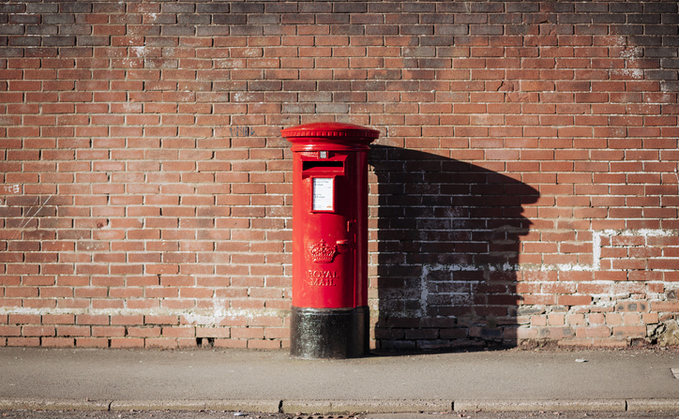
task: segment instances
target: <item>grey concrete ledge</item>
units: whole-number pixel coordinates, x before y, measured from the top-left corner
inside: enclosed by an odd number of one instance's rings
[[[679,412],[679,399],[645,399],[611,400],[584,399],[580,400],[460,400],[456,401],[436,400],[262,400],[253,399],[233,400],[122,400],[116,401],[104,400],[46,399],[0,398],[0,410],[36,410],[113,411],[136,410],[144,411],[161,410],[173,410],[196,411],[203,410],[298,414],[334,414],[357,413],[375,414],[386,413],[425,413],[475,411],[500,412],[574,411],[591,412],[618,412],[625,411],[648,412]]]
[[[443,400],[283,400],[281,412],[291,414],[320,414],[324,415],[331,414],[362,413],[415,413],[452,412],[452,402]]]
[[[625,411],[627,407],[625,400],[608,400],[584,399],[582,400],[475,400],[463,400],[455,401],[453,405],[454,411],[479,411],[498,412],[521,411],[582,411],[601,412],[606,411],[610,412]]]
[[[627,401],[627,410],[636,412],[645,411],[660,411],[675,412],[679,411],[679,399],[632,399]]]
[[[79,400],[75,399],[71,400],[67,399],[22,399],[16,398],[14,399],[0,399],[0,410],[66,410],[89,411],[108,411],[112,402],[109,400]]]
[[[201,410],[230,411],[240,411],[270,413],[279,413],[281,402],[280,400],[137,400],[135,401],[113,401],[110,406],[110,411],[139,410],[176,410],[197,411]]]

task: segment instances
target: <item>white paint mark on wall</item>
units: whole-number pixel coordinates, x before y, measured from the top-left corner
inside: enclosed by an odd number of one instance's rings
[[[429,285],[431,273],[444,271],[454,275],[454,272],[471,272],[475,271],[500,272],[535,271],[601,271],[602,247],[603,238],[609,238],[617,236],[628,237],[669,237],[679,235],[679,230],[641,229],[635,230],[606,230],[592,231],[592,264],[558,264],[524,265],[507,263],[495,265],[487,264],[431,264],[423,265],[420,280],[420,313],[425,316],[429,302]],[[473,293],[474,285],[480,281],[469,281],[470,286],[465,293],[450,293],[451,298],[463,305],[473,301]],[[611,299],[611,294],[600,295],[601,298],[607,297],[607,301],[602,300],[597,304],[615,304],[615,299]]]
[[[428,302],[428,294],[429,294],[427,281],[430,273],[431,267],[430,265],[424,265],[422,268],[422,272],[420,280],[420,287],[421,291],[420,300],[420,314],[423,318],[426,315]]]
[[[420,297],[420,305],[419,314],[423,317],[427,316],[429,301],[429,288],[428,284],[430,275],[434,272],[447,272],[451,273],[458,272],[486,271],[497,270],[498,267],[470,265],[464,264],[426,264],[422,266],[422,273],[420,279],[421,292]],[[470,305],[473,301],[473,293],[474,287],[481,281],[464,281],[468,287],[461,292],[452,292],[447,294],[450,298],[450,302],[454,305]],[[437,293],[437,295],[441,295],[445,293]]]
[[[679,230],[642,229],[634,230],[607,230],[591,231],[592,235],[592,258],[593,260],[591,265],[579,264],[557,264],[525,265],[517,268],[521,270],[554,271],[598,271],[601,269],[602,247],[602,238],[606,237],[610,238],[615,236],[632,237],[669,237],[679,235]]]
[[[8,194],[16,194],[20,193],[21,189],[21,185],[16,184],[18,185],[3,185],[2,188],[2,192]]]
[[[143,57],[147,55],[147,50],[145,46],[131,46],[130,49],[131,53],[135,55],[132,55],[138,57]],[[134,43],[134,40],[130,40],[129,42],[131,45],[133,41]]]
[[[84,309],[62,308],[38,308],[16,307],[0,307],[0,315],[37,315],[41,316],[48,315],[98,315],[111,316],[122,315],[126,316],[133,315],[164,316],[183,316],[187,322],[193,325],[208,326],[216,326],[225,319],[234,318],[240,318],[253,319],[259,317],[284,317],[288,314],[285,310],[265,309],[238,309],[224,308],[215,311],[211,309],[207,310],[193,309],[183,310],[159,308],[155,309],[118,309],[112,308],[102,309],[82,308]]]
[[[127,113],[134,113],[141,112],[143,106],[139,103],[131,103],[127,102],[123,104],[123,111]]]
[[[211,310],[206,310],[202,312],[187,313],[182,315],[189,324],[204,325],[214,326],[220,324],[227,316],[228,318],[227,309],[228,301],[221,299],[213,299],[213,306]]]
[[[633,69],[627,68],[629,69],[625,69],[615,70],[614,73],[620,76],[626,77],[633,80],[642,80],[643,78],[643,70],[637,69]]]
[[[601,239],[602,235],[595,232],[593,232],[593,248],[592,252],[593,260],[593,270],[599,270],[601,263]]]

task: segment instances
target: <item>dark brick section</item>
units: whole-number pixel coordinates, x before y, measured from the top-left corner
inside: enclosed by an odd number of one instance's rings
[[[280,137],[280,128],[315,121],[340,121],[372,126],[382,131],[370,158],[370,263],[371,345],[383,348],[434,348],[550,340],[566,345],[625,346],[647,338],[663,323],[676,320],[679,258],[678,168],[679,14],[677,1],[350,1],[144,1],[43,1],[0,3],[0,346],[192,347],[205,343],[226,347],[279,348],[289,346],[292,181],[289,144]]]

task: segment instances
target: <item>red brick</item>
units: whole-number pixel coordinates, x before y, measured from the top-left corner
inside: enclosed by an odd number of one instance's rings
[[[248,348],[257,349],[281,349],[281,340],[250,340],[246,343]]]
[[[27,325],[22,327],[22,335],[28,337],[46,337],[55,336],[55,328],[52,326],[31,326]]]
[[[22,334],[22,330],[20,326],[12,326],[6,325],[8,326],[0,326],[0,336],[6,337],[13,336],[21,336]]]
[[[71,338],[61,338],[57,337],[57,338],[46,337],[42,339],[42,346],[47,347],[75,347],[75,339]]]
[[[76,316],[76,324],[87,325],[106,325],[110,324],[110,317],[106,315],[96,315],[80,314]]]
[[[110,348],[141,348],[145,347],[145,339],[141,338],[110,338]]]
[[[7,346],[16,346],[31,347],[35,347],[40,346],[40,338],[34,338],[14,337],[7,337]]]
[[[42,315],[42,324],[74,324],[74,316],[69,314],[63,315]]]
[[[109,339],[103,338],[75,338],[75,347],[94,348],[108,348],[110,343],[109,344]]]
[[[122,337],[126,335],[126,327],[102,326],[92,326],[92,337]]]
[[[137,337],[137,338],[141,337],[145,338],[160,337],[161,328],[157,327],[128,327],[127,330],[128,336],[133,337]]]
[[[646,325],[639,325],[637,326],[621,326],[613,327],[613,336],[617,337],[628,338],[646,338]]]
[[[262,339],[264,336],[264,328],[257,327],[255,328],[232,328],[231,333],[231,337],[234,339]]]

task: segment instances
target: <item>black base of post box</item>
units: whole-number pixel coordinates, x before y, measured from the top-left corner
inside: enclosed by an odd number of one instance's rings
[[[369,307],[363,307],[340,309],[327,309],[301,308],[293,306],[291,320],[291,356],[310,359],[317,358],[352,358],[365,356],[369,351]]]

